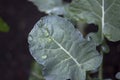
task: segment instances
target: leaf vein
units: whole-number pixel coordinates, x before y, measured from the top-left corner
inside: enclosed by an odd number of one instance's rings
[[[110,6],[105,10],[105,13],[115,4],[116,0],[114,0]]]
[[[71,56],[69,52],[63,48],[64,47],[60,45],[55,39],[51,37],[51,38],[62,50],[69,56],[70,56],[77,65],[79,67],[82,65],[80,64],[79,64],[77,60],[73,58],[75,57]]]

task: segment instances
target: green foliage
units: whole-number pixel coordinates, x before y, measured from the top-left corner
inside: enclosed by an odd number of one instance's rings
[[[9,25],[8,27],[7,23],[5,23],[0,17],[0,32],[8,32],[9,30]]]
[[[68,5],[67,4],[63,4],[62,0],[28,0],[34,3],[38,8],[39,10],[49,14],[51,13],[54,14],[65,14],[65,10],[64,7]]]
[[[120,39],[120,22],[119,24],[120,18],[119,19],[120,13],[120,0],[74,0],[70,3],[64,3],[64,0],[28,0],[34,3],[38,8],[39,10],[49,14],[48,16],[42,18],[37,22],[32,30],[29,35],[28,39],[30,51],[32,55],[37,62],[43,66],[42,70],[45,80],[65,80],[69,79],[74,80],[86,80],[84,79],[93,80],[103,80],[102,77],[102,64],[101,66],[103,53],[108,53],[109,51],[109,47],[106,42],[105,39],[106,38],[111,41],[119,41]],[[92,32],[86,35],[84,35],[84,29],[86,28],[86,24],[92,24],[98,25],[98,32]],[[86,78],[86,72],[88,71],[92,71],[97,70],[100,65],[98,76],[98,78],[92,78],[90,77]],[[36,68],[39,68],[39,67],[35,65],[33,69],[34,73],[34,75],[29,79],[32,80],[39,80],[35,78],[35,77],[37,73],[37,77],[42,76],[36,71],[40,71]],[[95,48],[99,46],[100,50],[100,54]],[[64,18],[57,16],[58,15],[63,15]],[[74,25],[76,25],[77,29],[74,28]],[[34,70],[35,68],[38,70]],[[105,79],[108,80],[110,79]]]
[[[45,69],[42,71],[44,71],[44,75],[46,79],[47,80],[51,79],[52,80],[64,80],[68,79],[77,80],[85,80],[86,76],[85,75],[86,71],[96,69],[100,65],[102,60],[102,56],[96,51],[96,47],[94,43],[92,41],[88,41],[83,38],[81,33],[77,30],[74,27],[70,22],[63,18],[56,16],[45,16],[47,17],[43,17],[40,21],[39,20],[32,30],[29,35],[28,42],[29,40],[30,47],[29,47],[33,57],[35,58],[37,62],[43,65]]]
[[[32,66],[32,70],[30,74],[29,80],[44,80],[44,78],[42,76],[42,71],[41,73],[42,69],[42,66],[39,64],[35,62],[33,62]]]
[[[99,29],[97,33],[91,33],[89,36],[93,38],[93,40],[97,43],[95,44],[100,44],[104,40],[104,36],[110,40],[111,41],[119,41],[120,39],[120,18],[117,18],[120,16],[119,12],[120,14],[120,8],[119,3],[120,5],[120,0],[73,0],[73,1],[67,8],[66,6],[67,12],[67,16],[72,19],[78,22],[78,23],[82,21],[84,23],[93,23],[99,26]],[[118,36],[115,36],[116,35]]]

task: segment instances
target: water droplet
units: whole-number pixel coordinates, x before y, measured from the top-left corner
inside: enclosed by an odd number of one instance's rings
[[[51,42],[52,41],[49,37],[48,40],[48,42]]]
[[[42,59],[46,59],[47,57],[47,55],[43,55],[42,58]]]
[[[32,41],[33,39],[34,38],[30,35],[28,38],[29,41]]]
[[[46,31],[45,36],[49,36],[48,31],[47,33]]]
[[[43,32],[46,38],[47,36],[48,38],[49,34],[47,30],[43,30]]]

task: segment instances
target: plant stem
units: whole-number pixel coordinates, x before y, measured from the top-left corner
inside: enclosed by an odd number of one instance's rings
[[[98,76],[99,80],[103,80],[103,62],[102,62],[99,68]],[[101,54],[103,57],[103,52],[101,50]]]
[[[99,73],[98,74],[99,80],[103,80],[103,76],[102,73],[103,75],[102,63],[101,66],[99,68]]]

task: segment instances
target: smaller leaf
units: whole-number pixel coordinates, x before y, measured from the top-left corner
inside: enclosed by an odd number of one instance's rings
[[[120,39],[120,17],[119,19],[120,13],[119,15],[120,11],[120,0],[73,0],[73,2],[68,6],[70,7],[66,7],[66,11],[67,15],[66,16],[71,19],[79,23],[79,22],[88,23],[88,24],[92,23],[98,25],[98,32],[96,33],[91,33],[87,35],[90,37],[95,43],[96,41],[96,45],[97,45],[101,44],[104,39],[104,37],[111,41],[116,42],[114,41],[119,41]]]
[[[120,72],[119,72],[115,75],[116,79],[120,80]]]
[[[65,13],[65,11],[64,7],[68,5],[64,3],[63,4],[63,0],[28,0],[32,2],[33,2],[34,6],[35,4],[39,10],[48,14],[53,13],[54,14],[61,15]]]
[[[9,30],[9,25],[8,27],[7,23],[5,23],[0,17],[0,32],[8,32]]]
[[[36,62],[33,62],[32,67],[32,69],[30,70],[32,70],[30,75],[29,80],[44,80],[44,78],[42,76],[42,70],[41,72],[42,68],[41,65]]]

